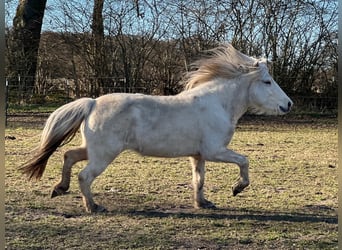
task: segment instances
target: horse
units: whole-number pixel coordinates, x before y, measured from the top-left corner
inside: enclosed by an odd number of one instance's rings
[[[215,204],[204,197],[205,161],[229,163],[237,164],[240,170],[238,181],[231,186],[234,197],[249,185],[249,162],[247,157],[235,152],[228,148],[239,119],[247,111],[255,114],[274,115],[284,115],[290,111],[293,103],[270,75],[266,59],[250,57],[237,50],[229,43],[208,51],[206,56],[194,62],[180,83],[185,87],[179,94],[170,96],[156,96],[140,94],[114,93],[101,96],[95,99],[89,98],[81,98],[58,108],[49,116],[43,129],[39,146],[32,159],[22,165],[19,169],[31,179],[41,179],[49,158],[57,148],[69,142],[80,129],[83,143],[78,147],[65,152],[61,180],[54,186],[51,197],[66,194],[69,188],[72,166],[79,161],[88,160],[87,165],[77,174],[85,210],[90,213],[108,211],[102,206],[94,202],[91,190],[91,184],[122,151],[129,150],[135,151],[144,156],[161,157],[189,157],[192,168],[193,202],[194,208],[215,208]]]

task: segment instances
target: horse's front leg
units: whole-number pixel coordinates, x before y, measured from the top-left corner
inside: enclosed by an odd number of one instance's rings
[[[239,179],[232,187],[233,195],[235,196],[239,193],[243,191],[249,184],[249,163],[248,158],[233,151],[226,148],[223,148],[217,152],[206,157],[207,160],[217,162],[221,162],[234,163],[238,165],[240,169],[240,175]]]
[[[192,182],[194,193],[194,207],[197,208],[215,208],[215,205],[209,201],[204,198],[204,191],[203,191],[205,175],[205,161],[199,156],[195,156],[197,157],[190,157],[190,161],[192,166],[192,173],[193,177],[192,178]]]

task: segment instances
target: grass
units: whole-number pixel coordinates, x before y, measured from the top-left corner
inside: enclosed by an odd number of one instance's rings
[[[94,198],[110,211],[105,214],[88,215],[84,211],[77,181],[77,175],[84,165],[84,161],[73,167],[70,194],[49,199],[51,189],[60,177],[63,151],[80,143],[79,136],[66,146],[58,150],[51,158],[42,181],[30,183],[15,169],[30,156],[30,151],[39,140],[39,128],[32,126],[21,127],[16,125],[6,129],[5,153],[6,161],[6,176],[5,183],[6,201],[5,208],[6,249],[337,249],[338,230],[337,225],[337,122],[333,120],[319,120],[282,122],[262,120],[248,120],[239,125],[230,146],[233,150],[249,156],[251,186],[236,197],[232,197],[231,186],[238,176],[238,168],[232,164],[207,163],[205,191],[207,198],[216,204],[219,209],[213,210],[196,210],[192,208],[191,171],[187,158],[177,158],[171,159],[142,157],[132,152],[125,152],[119,156],[107,170],[94,181],[93,188]]]

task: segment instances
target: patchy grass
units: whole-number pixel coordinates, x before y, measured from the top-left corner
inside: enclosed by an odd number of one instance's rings
[[[295,121],[287,123],[262,120],[257,122],[249,120],[244,122],[238,127],[230,146],[233,150],[249,156],[251,186],[236,197],[232,197],[231,186],[238,176],[238,167],[232,164],[207,163],[205,191],[207,198],[219,207],[215,210],[196,210],[192,208],[191,171],[187,158],[177,158],[171,159],[142,157],[132,152],[126,152],[120,155],[105,172],[96,179],[93,185],[94,198],[110,211],[105,214],[88,215],[84,212],[77,181],[77,175],[85,163],[80,163],[74,166],[70,190],[70,194],[50,199],[51,188],[60,177],[63,152],[79,143],[79,137],[53,155],[41,182],[29,182],[17,171],[17,167],[31,156],[30,150],[35,147],[39,139],[39,129],[32,127],[13,127],[6,130],[5,152],[6,162],[6,177],[5,182],[6,202],[5,207],[6,249],[337,249],[337,167],[337,125],[335,121],[327,120],[317,120],[310,122]]]

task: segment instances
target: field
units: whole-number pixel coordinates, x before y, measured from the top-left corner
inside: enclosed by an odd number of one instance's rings
[[[57,151],[51,158],[42,180],[38,182],[29,182],[17,171],[17,167],[31,156],[30,150],[36,146],[39,140],[40,125],[25,124],[12,121],[6,130],[5,151],[6,168],[5,233],[7,249],[337,249],[338,242],[337,209],[337,169],[337,123],[336,119],[288,118],[275,119],[250,117],[243,120],[239,126],[229,147],[249,157],[251,186],[234,198],[230,189],[238,175],[238,167],[232,164],[207,163],[205,192],[208,199],[215,203],[218,208],[214,210],[192,209],[191,168],[186,158],[177,158],[171,159],[142,157],[132,152],[126,152],[120,155],[105,172],[96,179],[92,187],[96,200],[108,209],[109,213],[90,215],[85,213],[82,203],[77,181],[77,174],[85,163],[78,163],[73,169],[70,194],[50,199],[51,188],[60,179],[63,151],[80,143],[79,135],[70,143]]]

